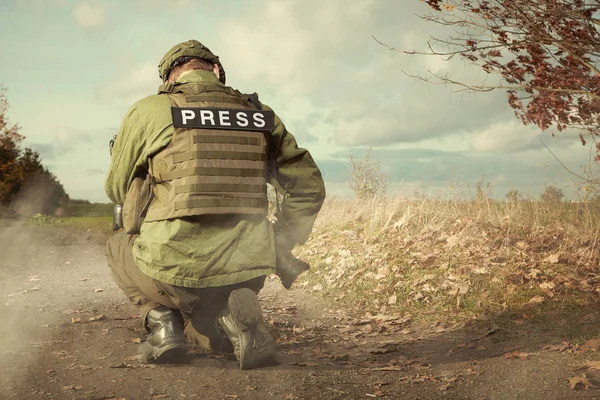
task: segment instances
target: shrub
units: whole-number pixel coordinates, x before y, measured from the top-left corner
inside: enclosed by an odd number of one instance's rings
[[[386,177],[380,170],[380,162],[371,158],[373,149],[369,148],[369,150],[363,158],[359,158],[352,155],[348,157],[351,170],[351,175],[349,185],[354,193],[356,198],[362,200],[367,200],[383,196],[385,193],[388,185],[388,181]]]

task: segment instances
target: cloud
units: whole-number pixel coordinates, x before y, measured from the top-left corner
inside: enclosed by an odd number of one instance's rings
[[[39,154],[41,158],[44,163],[48,160],[55,160],[57,156],[57,151],[56,146],[46,143],[34,143],[28,146]]]
[[[169,12],[174,12],[176,13],[184,9],[192,7],[199,7],[198,1],[190,0],[169,0],[168,3],[163,0],[137,0],[136,3],[138,9],[145,13],[151,13],[158,12],[162,13]],[[202,2],[208,4],[202,4],[202,6],[210,5],[207,3],[215,3],[215,0],[203,0]]]
[[[80,1],[74,9],[74,16],[78,25],[84,28],[97,28],[105,25],[107,21],[106,6],[96,1]]]
[[[57,7],[61,7],[67,4],[67,0],[18,0],[17,4],[21,7],[31,9],[35,11],[43,11],[47,9]]]
[[[539,128],[532,126],[525,126],[516,120],[501,121],[493,124],[482,131],[474,134],[470,143],[472,151],[477,152],[499,152],[510,153],[521,152],[526,150],[543,148],[543,144],[540,141],[543,135]]]
[[[86,173],[90,176],[103,176],[106,174],[106,170],[101,169],[97,168],[90,168],[92,169],[87,169]]]
[[[370,18],[366,11],[374,0],[357,0],[350,3],[344,0],[331,0],[326,2],[310,0],[306,1],[292,0],[263,0],[249,10],[250,15],[245,19],[233,18],[225,20],[219,24],[218,32],[223,44],[223,57],[229,65],[236,65],[236,75],[247,81],[260,80],[272,87],[276,87],[285,95],[295,95],[309,93],[322,83],[321,79],[335,72],[330,69],[336,65],[327,65],[329,61],[336,62],[335,54],[343,49],[349,24],[361,25]],[[319,56],[333,52],[328,59]]]
[[[438,138],[462,131],[480,131],[500,122],[513,120],[514,116],[502,92],[479,94],[451,93],[452,87],[431,85],[405,75],[403,70],[416,74],[425,73],[428,69],[444,73],[451,73],[456,79],[482,81],[490,78],[480,70],[471,68],[461,60],[445,62],[433,57],[409,56],[399,51],[390,51],[375,41],[373,35],[399,49],[425,50],[427,38],[442,28],[426,24],[414,14],[427,12],[427,6],[416,2],[399,6],[397,2],[369,0],[350,2],[343,0],[260,0],[245,19],[233,18],[220,22],[218,30],[222,45],[219,51],[231,81],[239,80],[260,90],[275,93],[278,103],[287,104],[291,99],[304,98],[312,104],[312,111],[327,114],[329,123],[327,136],[330,142],[340,146],[373,146],[398,143],[415,143],[431,138]],[[291,109],[286,112],[296,118],[297,110]]]
[[[132,103],[140,99],[156,92],[161,82],[158,76],[157,68],[155,63],[146,62],[141,64],[135,65],[128,70],[123,72],[114,80],[98,88],[97,93],[100,99],[105,100],[117,100],[128,103]]]

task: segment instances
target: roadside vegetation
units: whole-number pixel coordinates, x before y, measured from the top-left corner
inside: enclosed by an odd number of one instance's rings
[[[90,203],[86,201],[81,201],[75,200],[74,204],[70,204],[66,209],[67,216],[60,217],[41,214],[35,214],[28,219],[29,224],[35,226],[60,226],[83,230],[90,230],[97,231],[108,234],[112,231],[112,213],[113,205],[109,203]]]
[[[579,306],[598,301],[597,285],[600,278],[598,260],[599,219],[600,203],[548,203],[532,200],[508,202],[484,201],[462,201],[416,197],[411,198],[374,199],[370,201],[329,199],[318,218],[312,239],[296,253],[311,263],[312,269],[307,275],[304,285],[313,290],[333,296],[344,303],[375,313],[405,313],[416,319],[452,322],[463,322],[470,319],[506,315],[528,318],[547,311]]]
[[[549,185],[537,198],[526,198],[516,190],[510,191],[502,202],[489,197],[490,186],[481,181],[476,184],[475,193],[469,196],[449,191],[445,197],[433,197],[419,194],[409,197],[384,197],[386,181],[379,171],[379,164],[372,161],[370,152],[363,158],[350,158],[351,173],[350,188],[354,191],[355,199],[328,199],[317,219],[311,240],[295,252],[298,256],[308,261],[313,267],[301,283],[311,290],[334,297],[342,303],[375,314],[400,314],[417,321],[432,323],[463,323],[472,319],[508,318],[518,323],[529,318],[598,302],[600,218],[600,200],[595,196],[575,202],[565,201],[562,189]]]

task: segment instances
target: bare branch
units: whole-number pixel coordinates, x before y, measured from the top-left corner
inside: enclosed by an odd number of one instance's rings
[[[555,159],[566,171],[572,175],[581,179],[587,182],[591,182],[590,181],[589,179],[582,176],[571,171],[555,154],[541,139],[540,141],[544,146],[551,154]]]

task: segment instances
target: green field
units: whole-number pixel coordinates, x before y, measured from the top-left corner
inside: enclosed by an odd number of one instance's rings
[[[112,232],[112,222],[113,204],[105,204],[101,203],[93,204],[84,204],[78,203],[70,206],[67,211],[65,217],[59,217],[37,214],[28,219],[29,224],[37,226],[61,226],[84,230],[93,230],[108,233]]]

